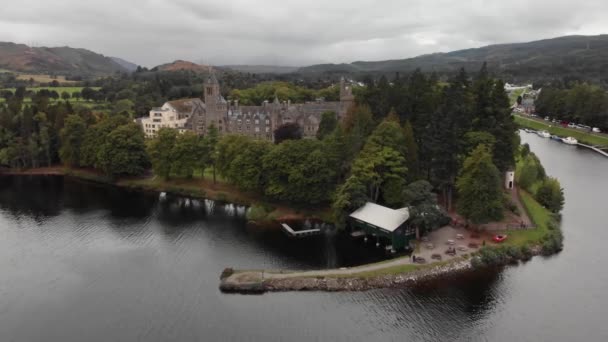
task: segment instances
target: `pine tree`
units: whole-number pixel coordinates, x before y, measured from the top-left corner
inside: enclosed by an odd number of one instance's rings
[[[501,182],[499,172],[495,165],[492,162],[492,157],[491,153],[487,147],[483,145],[479,145],[465,161],[456,185],[459,195],[459,200],[457,208],[459,213],[468,220],[476,224],[485,223],[503,219],[503,193],[501,189]]]

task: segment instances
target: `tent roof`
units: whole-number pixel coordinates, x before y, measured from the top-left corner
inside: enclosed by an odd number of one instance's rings
[[[373,225],[388,231],[393,232],[405,222],[409,219],[409,212],[408,208],[404,208],[396,210],[373,203],[367,202],[366,204],[351,214],[350,217]]]

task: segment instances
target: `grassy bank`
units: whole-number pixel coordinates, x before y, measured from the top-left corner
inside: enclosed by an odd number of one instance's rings
[[[539,244],[545,236],[549,233],[548,229],[548,225],[552,217],[550,211],[541,205],[528,193],[522,190],[521,189],[520,194],[521,200],[530,218],[535,224],[536,228],[523,230],[511,230],[507,231],[509,238],[505,241],[504,245],[520,247],[529,244]]]
[[[549,133],[563,137],[567,137],[570,136],[575,138],[580,142],[585,144],[594,145],[608,146],[608,136],[604,136],[585,132],[577,129],[565,128],[561,126],[548,124],[543,121],[536,120],[517,115],[515,115],[515,122],[522,127],[538,130],[547,130]]]

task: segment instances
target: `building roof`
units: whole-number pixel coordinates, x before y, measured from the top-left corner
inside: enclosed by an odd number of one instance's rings
[[[193,107],[197,101],[202,103],[201,99],[195,98],[185,98],[187,99],[182,99],[170,101],[167,103],[169,104],[179,112],[181,113],[185,113],[189,114],[192,110]]]
[[[350,217],[373,225],[388,231],[393,232],[409,219],[409,212],[408,208],[404,208],[396,210],[373,203],[367,202],[364,206],[358,209],[350,215]]]

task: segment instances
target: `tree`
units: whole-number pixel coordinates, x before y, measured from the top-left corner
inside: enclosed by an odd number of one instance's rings
[[[134,102],[128,99],[122,99],[117,101],[115,105],[114,110],[116,113],[123,113],[130,114],[134,106]]]
[[[82,98],[86,100],[93,100],[96,92],[92,88],[86,87],[81,90],[81,94]]]
[[[340,229],[344,229],[346,225],[346,221],[349,214],[363,205],[370,200],[367,194],[367,190],[365,184],[362,183],[360,179],[354,176],[350,176],[337,190],[332,203],[332,211],[335,224]]]
[[[559,213],[562,209],[565,201],[563,191],[559,182],[556,178],[548,177],[543,181],[541,185],[538,189],[536,195],[536,199],[549,210],[555,213]]]
[[[410,209],[410,221],[415,227],[424,231],[429,231],[440,227],[450,222],[450,217],[439,206],[437,202],[437,195],[432,192],[433,187],[428,181],[420,180],[410,184],[403,190],[404,204]]]
[[[236,185],[241,189],[248,191],[263,191],[266,184],[266,179],[262,164],[261,162],[267,154],[271,151],[272,147],[270,143],[263,141],[248,139],[238,152],[235,158],[230,161],[227,172],[227,177]]]
[[[173,154],[177,138],[177,132],[175,129],[167,128],[161,128],[154,139],[150,141],[147,150],[155,174],[166,180],[170,178],[172,169],[172,165],[175,159]]]
[[[324,139],[328,135],[332,133],[338,125],[337,114],[332,111],[327,111],[322,113],[320,122],[316,137],[320,140]]]
[[[418,153],[418,146],[414,134],[413,128],[410,122],[406,121],[403,129],[405,141],[405,153],[407,158],[409,174],[411,179],[417,179],[419,176]]]
[[[59,153],[60,158],[63,163],[70,166],[79,166],[80,162],[81,147],[86,133],[86,125],[83,119],[77,115],[70,115],[66,118],[64,126],[60,134],[61,146]]]
[[[112,131],[107,137],[104,143],[100,148],[98,157],[102,169],[108,176],[115,177],[121,175],[139,175],[143,173],[149,165],[149,161],[145,148],[144,135],[140,126],[134,123],[130,123],[119,127]]]
[[[208,128],[208,132],[204,139],[203,143],[206,151],[205,156],[208,160],[204,160],[209,162],[212,166],[213,174],[213,183],[216,184],[216,167],[219,154],[217,150],[217,147],[219,139],[219,134],[217,128],[212,123]],[[201,163],[203,162],[201,159]]]
[[[97,123],[88,127],[84,137],[80,152],[80,166],[85,167],[92,167],[101,169],[101,164],[99,158],[99,149],[104,145],[109,134],[115,129],[128,123],[128,119],[126,117],[119,115],[105,116]]]
[[[194,132],[185,132],[178,135],[172,150],[171,153],[173,160],[171,167],[172,173],[182,178],[191,178],[195,169],[199,166],[198,161],[201,157],[199,150],[199,138]]]
[[[274,140],[276,144],[280,144],[282,142],[286,140],[295,140],[302,139],[303,134],[301,127],[296,123],[285,123],[277,128],[274,132]]]
[[[459,213],[468,220],[476,224],[485,223],[503,219],[503,194],[501,188],[501,180],[498,170],[492,161],[492,155],[488,147],[484,145],[479,145],[464,162],[461,172],[456,184],[459,196],[459,202],[457,208]]]
[[[317,140],[303,139],[305,140],[289,140],[274,146],[262,159],[264,173],[266,177],[267,183],[264,193],[274,199],[300,203],[316,204],[328,201],[335,187],[337,174],[334,160],[323,149],[323,143]]]
[[[66,101],[70,99],[71,97],[69,92],[65,91],[63,93],[62,91],[61,98]]]

